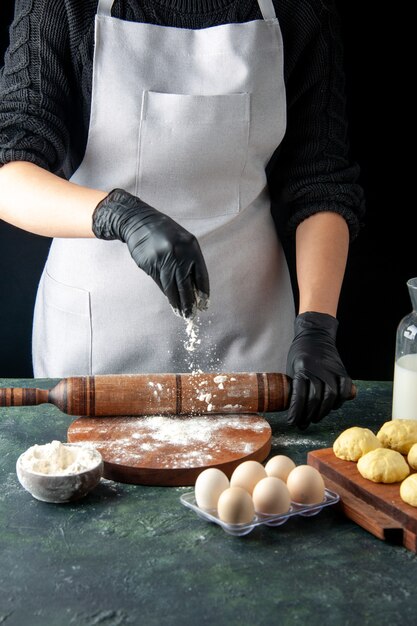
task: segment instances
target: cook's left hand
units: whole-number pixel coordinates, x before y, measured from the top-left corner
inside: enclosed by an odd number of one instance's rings
[[[288,414],[288,423],[296,425],[300,430],[305,430],[311,422],[318,422],[333,409],[337,409],[347,400],[351,398],[352,381],[346,371],[336,347],[336,336],[338,325],[337,319],[330,315],[322,313],[308,311],[297,316],[295,323],[295,335],[287,357],[287,375],[292,378],[292,384]]]

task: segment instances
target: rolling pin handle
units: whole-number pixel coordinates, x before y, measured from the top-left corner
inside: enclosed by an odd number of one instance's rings
[[[45,390],[36,388],[0,388],[0,407],[27,406],[32,406],[44,403],[48,403],[49,390]]]
[[[352,400],[356,398],[357,394],[357,388],[355,384],[353,382],[352,385],[349,400]]]

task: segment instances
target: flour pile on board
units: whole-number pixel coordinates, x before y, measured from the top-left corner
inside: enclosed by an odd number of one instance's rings
[[[175,417],[154,415],[138,419],[133,417],[128,420],[124,419],[123,429],[113,433],[113,439],[109,441],[89,441],[89,444],[105,452],[105,460],[122,465],[128,461],[140,464],[144,463],[153,466],[170,468],[183,467],[196,467],[210,464],[219,454],[223,457],[250,454],[257,446],[255,435],[262,436],[265,430],[270,428],[266,421],[257,421],[237,415],[225,416],[214,419],[206,417]],[[233,432],[242,432],[242,437],[233,437]],[[245,436],[245,431],[252,434],[250,442]]]

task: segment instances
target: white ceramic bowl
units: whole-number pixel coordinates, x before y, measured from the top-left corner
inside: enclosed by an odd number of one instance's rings
[[[22,463],[22,458],[24,454],[20,455],[16,463],[16,471],[19,482],[33,497],[44,502],[55,503],[65,503],[77,500],[88,494],[91,490],[97,486],[101,479],[103,474],[103,462],[101,454],[97,450],[93,450],[93,455],[96,462],[91,468],[74,474],[56,475],[47,474],[31,471],[24,467]],[[66,443],[65,446],[73,447],[75,446],[80,447],[80,444],[74,444]]]

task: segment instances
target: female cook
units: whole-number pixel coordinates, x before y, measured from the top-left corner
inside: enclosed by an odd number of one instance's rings
[[[187,371],[183,323],[211,304],[201,318],[200,368],[225,371],[285,371],[294,378],[288,419],[302,428],[318,420],[349,397],[351,382],[335,346],[337,306],[350,240],[357,233],[362,213],[362,193],[357,184],[357,168],[348,161],[340,49],[335,11],[331,0],[157,0],[17,0],[9,47],[0,81],[0,218],[26,230],[54,238],[38,290],[34,316],[33,357],[35,377],[144,372]],[[295,232],[300,303],[296,323],[288,268],[272,217],[268,181],[286,213],[287,232]]]

